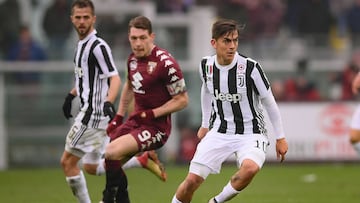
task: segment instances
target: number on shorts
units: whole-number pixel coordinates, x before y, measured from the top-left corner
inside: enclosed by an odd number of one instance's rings
[[[260,149],[264,151],[265,152],[266,152],[267,146],[270,144],[268,142],[256,140],[256,146],[255,147]]]
[[[78,133],[78,127],[74,125],[71,129],[68,136],[70,140],[71,138],[71,141],[74,137],[76,133],[77,131]]]
[[[145,130],[140,133],[142,134],[138,134],[138,137],[141,142],[143,142],[151,138],[151,133],[147,130]]]

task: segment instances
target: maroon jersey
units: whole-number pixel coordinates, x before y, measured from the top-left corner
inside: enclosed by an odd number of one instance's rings
[[[162,105],[171,99],[173,95],[186,91],[184,78],[181,70],[176,60],[165,50],[155,46],[150,55],[144,58],[135,58],[133,54],[130,54],[127,65],[128,67],[128,79],[130,82],[134,93],[135,105],[135,113],[141,111],[153,109]],[[155,118],[152,125],[157,127],[169,135],[171,128],[171,115]]]

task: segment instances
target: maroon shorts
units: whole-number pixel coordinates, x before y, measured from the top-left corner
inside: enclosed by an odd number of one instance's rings
[[[123,135],[130,134],[134,137],[138,145],[139,151],[147,151],[157,149],[163,146],[166,142],[169,136],[166,132],[162,132],[162,131],[155,127],[144,124],[140,125],[136,123],[136,122],[132,120],[128,120],[110,133],[110,141],[112,141],[119,137]]]

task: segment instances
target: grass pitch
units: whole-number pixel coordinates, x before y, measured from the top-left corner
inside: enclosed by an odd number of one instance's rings
[[[263,168],[248,187],[229,203],[344,203],[360,203],[360,163],[347,164],[265,164]],[[58,167],[54,169],[14,169],[0,172],[0,202],[23,203],[65,203],[76,202],[67,185],[63,173]],[[170,203],[172,197],[177,187],[187,174],[188,166],[167,166],[168,182],[162,182],[149,172],[143,169],[131,169],[127,170],[130,196],[132,203]],[[207,203],[208,199],[218,193],[227,182],[229,178],[237,168],[231,166],[224,166],[220,175],[211,175],[194,195],[193,203]],[[105,182],[103,177],[86,175],[90,194],[94,203],[99,202]]]

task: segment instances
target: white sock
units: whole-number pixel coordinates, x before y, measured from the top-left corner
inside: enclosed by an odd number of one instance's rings
[[[72,191],[74,195],[78,199],[79,203],[91,203],[91,202],[87,187],[85,177],[82,171],[80,171],[80,174],[75,176],[70,177],[66,177],[66,180]]]
[[[352,144],[353,147],[356,151],[359,156],[360,156],[360,142],[357,142]]]
[[[105,160],[103,159],[101,159],[97,167],[96,171],[96,175],[100,176],[105,174],[106,173],[105,168]]]
[[[142,167],[136,156],[133,156],[132,158],[125,163],[122,167],[124,170],[129,168]]]
[[[218,203],[222,203],[228,200],[229,200],[238,194],[240,191],[235,190],[231,185],[231,184],[229,181],[228,184],[225,186],[224,187],[221,193],[220,193],[216,196],[215,197],[215,198]]]
[[[172,200],[171,203],[183,203],[177,199],[176,196],[177,195],[174,195]]]

